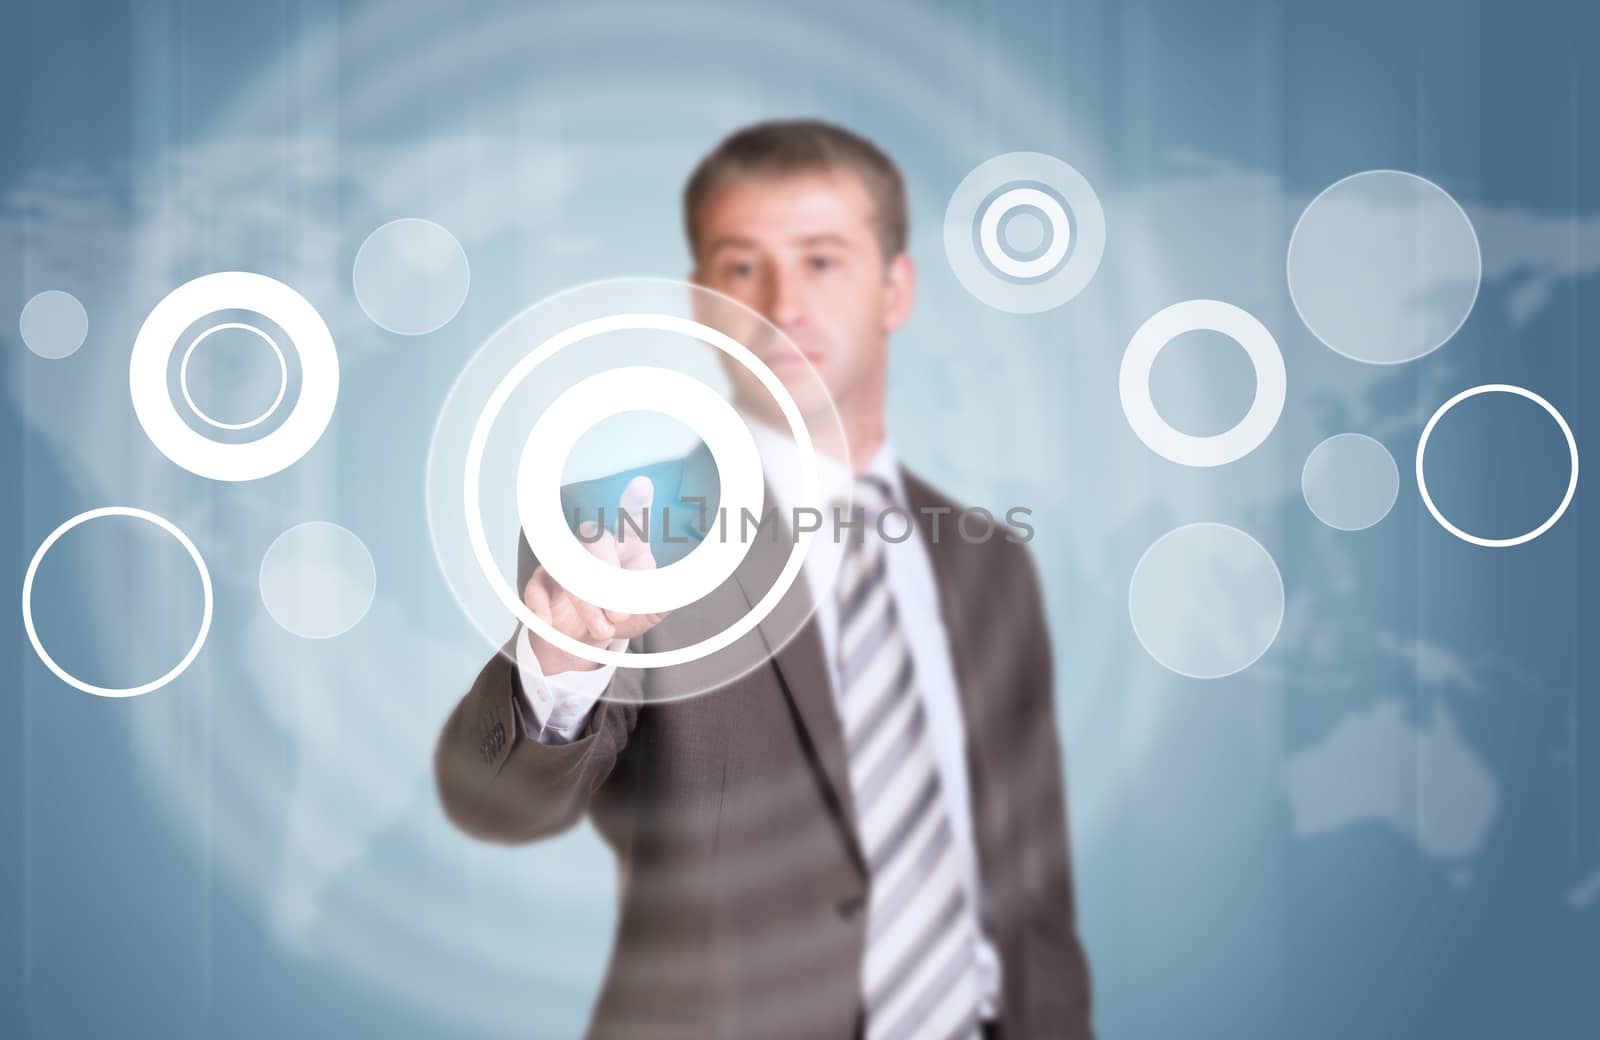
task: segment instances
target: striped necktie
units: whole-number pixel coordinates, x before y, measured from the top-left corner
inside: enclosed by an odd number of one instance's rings
[[[884,543],[875,522],[892,501],[886,484],[864,477],[854,488],[860,529],[850,529],[838,573],[838,704],[844,731],[860,840],[869,865],[869,906],[862,976],[866,1040],[963,1040],[979,1036],[979,978],[976,965],[977,921],[962,886],[950,820],[909,648],[900,627],[887,576]],[[884,530],[899,533],[900,517],[884,523]]]

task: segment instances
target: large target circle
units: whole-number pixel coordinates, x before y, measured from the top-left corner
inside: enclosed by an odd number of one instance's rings
[[[339,366],[332,334],[316,309],[294,289],[263,274],[236,271],[208,274],[179,286],[157,304],[138,331],[130,359],[129,386],[136,417],[154,445],[176,464],[198,475],[216,480],[243,481],[269,476],[293,464],[314,446],[332,418],[338,396]],[[190,426],[177,410],[168,388],[168,364],[182,333],[201,317],[222,310],[245,310],[261,314],[277,324],[290,338],[300,360],[300,390],[292,409],[279,426],[256,440],[239,443],[216,442]]]
[[[948,204],[944,224],[945,251],[953,271],[968,291],[986,304],[1012,313],[1034,313],[1060,306],[1078,295],[1088,284],[1100,266],[1106,239],[1105,215],[1097,195],[1085,176],[1057,157],[1037,152],[1013,152],[991,158],[971,171],[954,192]],[[1045,249],[1037,256],[1015,256],[998,232],[1003,219],[1025,207],[1041,216],[1047,232]]]
[[[776,403],[799,452],[801,465],[799,505],[820,512],[822,508],[820,471],[812,437],[795,399],[776,375],[753,351],[726,333],[701,322],[667,313],[624,313],[589,320],[555,334],[522,358],[495,386],[475,423],[467,446],[462,488],[467,537],[480,569],[502,607],[555,647],[596,664],[643,668],[661,668],[690,663],[724,649],[754,629],[780,602],[799,574],[815,537],[812,530],[796,530],[793,546],[776,579],[747,613],[719,632],[688,645],[657,651],[632,652],[593,647],[558,630],[535,614],[498,571],[479,508],[484,457],[490,432],[512,394],[539,366],[571,346],[608,333],[654,331],[693,338],[724,353],[758,381]],[[559,544],[543,526],[527,533],[531,549],[535,538]],[[638,592],[619,588],[610,590],[630,597]],[[560,443],[540,450],[560,449]]]

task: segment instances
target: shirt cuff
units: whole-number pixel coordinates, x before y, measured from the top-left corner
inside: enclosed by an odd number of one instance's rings
[[[523,626],[519,625],[515,635],[517,666],[522,687],[532,715],[527,728],[530,736],[538,743],[548,745],[569,743],[581,733],[593,708],[609,684],[616,670],[616,665],[603,665],[591,670],[571,670],[547,676],[543,673]],[[627,647],[627,639],[613,639],[607,649],[619,653]]]

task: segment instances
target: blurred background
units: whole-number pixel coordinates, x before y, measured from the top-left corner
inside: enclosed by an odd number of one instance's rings
[[[534,847],[478,846],[442,820],[428,764],[438,727],[489,651],[447,588],[430,540],[423,488],[434,421],[459,370],[496,328],[541,296],[600,277],[687,274],[677,192],[697,157],[737,125],[773,115],[822,115],[871,135],[905,168],[922,297],[892,356],[892,436],[905,461],[960,500],[1031,507],[1053,634],[1083,937],[1094,973],[1097,1029],[1106,1037],[1592,1037],[1600,1032],[1600,730],[1592,534],[1583,485],[1555,527],[1523,546],[1484,549],[1451,536],[1423,508],[1413,470],[1421,426],[1450,396],[1480,383],[1516,383],[1545,397],[1584,445],[1600,274],[1600,81],[1590,69],[1600,21],[1588,4],[1429,2],[1251,3],[605,3],[16,2],[0,13],[0,541],[0,577],[14,598],[44,537],[82,510],[122,504],[161,513],[194,539],[215,585],[214,623],[196,662],[168,687],[132,700],[88,697],[51,674],[31,648],[16,607],[0,647],[0,1033],[21,1036],[577,1036],[586,1020],[610,941],[615,880],[608,853],[588,827]],[[220,484],[179,469],[141,431],[128,396],[128,351],[150,308],[191,277],[236,268],[281,278],[315,304],[336,339],[343,379],[335,419],[304,460],[258,481]],[[1464,325],[1439,350],[1403,364],[1364,364],[1319,342],[1297,313],[1285,273],[1291,231],[1311,200],[1342,177],[1383,168],[1425,176],[1461,204],[1481,246],[1481,282]],[[1288,368],[1287,406],[1269,440],[1238,463],[1196,470],[1160,458],[1129,429],[1116,394],[1123,348],[1147,316],[1197,296],[1243,306],[1274,334]],[[202,620],[202,589],[184,547],[149,524],[108,518],[72,529],[39,565],[31,604],[40,639],[60,666],[93,684],[136,686],[182,658]],[[1058,310],[1016,315],[983,304],[951,272],[940,230],[955,186],[984,159],[1022,149],[1065,158],[1094,185],[1107,216],[1105,259],[1086,291]],[[1169,530],[1199,521],[1231,524],[1258,541],[1282,578],[1283,621],[1264,656],[1220,679],[1190,678],[1159,663],[1130,623],[1130,583],[1143,554]],[[1427,485],[1441,511],[1465,530],[1501,538],[1536,527],[1560,502],[1570,471],[1562,433],[1533,402],[1501,393],[1469,399],[1441,420],[1428,445]],[[1254,379],[1245,355],[1217,334],[1189,333],[1161,354],[1149,382],[1160,413],[1190,433],[1225,430],[1249,407]],[[434,222],[460,243],[440,271],[460,291],[442,311],[379,321],[356,258],[373,231],[402,217]],[[1325,437],[1374,437],[1398,464],[1394,508],[1364,531],[1334,530],[1308,508],[1301,469]],[[279,371],[265,352],[195,354],[197,403],[242,421],[270,402]],[[1212,619],[1249,630],[1275,607],[1242,582]]]

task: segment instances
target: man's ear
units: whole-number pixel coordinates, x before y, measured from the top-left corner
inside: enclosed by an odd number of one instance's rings
[[[885,333],[894,333],[908,320],[914,304],[916,292],[916,275],[915,266],[908,252],[902,251],[889,261],[886,272],[885,297]]]

